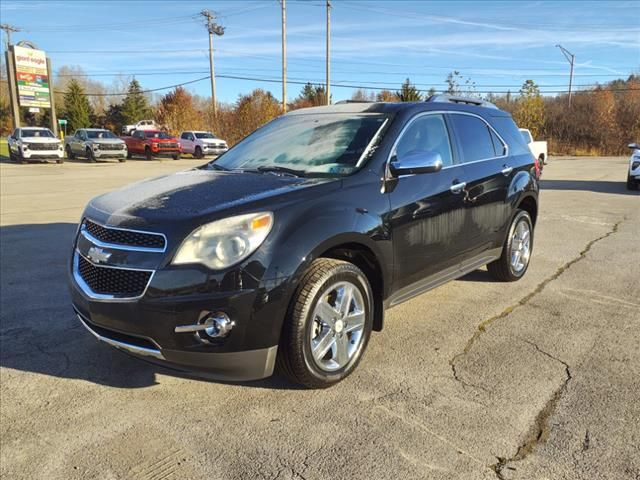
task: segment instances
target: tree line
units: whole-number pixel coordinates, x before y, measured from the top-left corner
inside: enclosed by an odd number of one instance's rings
[[[526,80],[517,93],[480,95],[473,80],[454,70],[446,76],[446,89],[438,93],[435,88],[420,90],[407,78],[396,91],[386,90],[375,92],[360,89],[353,92],[351,101],[411,102],[422,101],[437,93],[475,97],[493,102],[500,108],[509,112],[520,127],[530,129],[535,139],[548,140],[551,154],[590,155],[610,155],[627,154],[627,143],[640,140],[640,76],[634,75],[574,93],[570,109],[567,95],[544,96],[533,80]],[[142,119],[153,119],[171,133],[176,134],[183,130],[211,130],[232,145],[236,143],[261,125],[282,114],[282,105],[270,92],[260,89],[239,96],[235,102],[219,104],[215,115],[209,98],[192,94],[182,87],[177,87],[162,96],[154,96],[144,92],[137,79],[116,78],[112,89],[121,91],[126,89],[126,95],[110,94],[108,88],[100,82],[87,79],[79,67],[61,67],[55,90],[55,97],[59,118],[66,118],[68,122],[67,131],[90,126],[107,128],[117,133],[121,132],[123,125],[133,124]],[[289,110],[327,104],[325,86],[307,83],[292,102],[287,105]],[[4,93],[0,95],[0,134],[6,135],[12,126],[6,88]],[[28,125],[47,124],[48,109],[35,115],[22,108],[23,122]]]

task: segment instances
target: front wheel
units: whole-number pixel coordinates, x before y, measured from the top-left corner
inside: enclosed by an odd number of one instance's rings
[[[507,282],[516,281],[523,277],[529,265],[531,253],[533,245],[533,226],[530,215],[525,210],[518,210],[511,224],[501,257],[497,260],[487,265],[489,273],[497,280]]]
[[[199,159],[203,158],[203,154],[202,149],[200,146],[197,146],[194,151],[194,158]]]
[[[145,156],[146,160],[152,160],[153,158],[151,150],[149,147],[146,147],[145,150]]]
[[[176,154],[172,155],[173,160],[179,160],[180,158],[180,154]]]
[[[627,189],[630,190],[637,190],[638,188],[638,182],[633,178],[629,175],[627,179]]]
[[[87,148],[86,151],[86,157],[89,162],[94,163],[96,162],[96,159],[93,151],[91,148]]]
[[[356,368],[366,348],[372,330],[373,314],[372,290],[366,277],[360,269],[348,262],[332,259],[321,258],[314,261],[301,280],[283,329],[278,355],[278,369],[295,382],[310,388],[326,388],[344,379]]]

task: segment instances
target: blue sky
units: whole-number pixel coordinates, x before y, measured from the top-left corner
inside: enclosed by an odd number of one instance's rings
[[[578,88],[640,72],[640,1],[573,2],[513,1],[430,2],[420,1],[332,0],[332,83],[396,89],[407,76],[421,88],[443,89],[447,73],[455,69],[475,81],[478,91],[515,92],[525,79],[532,79],[548,92],[567,89],[569,65],[555,45],[561,44],[576,55],[575,82]],[[238,95],[259,87],[270,90],[280,99],[281,85],[266,80],[280,81],[281,55],[280,4],[275,0],[221,1],[56,1],[1,1],[0,6],[1,20],[25,30],[14,35],[13,40],[30,40],[49,53],[56,69],[62,65],[79,65],[96,79],[111,84],[114,74],[135,74],[144,88],[157,88],[202,78],[208,74],[207,34],[198,12],[206,8],[215,12],[226,33],[215,39],[216,75],[250,77],[264,80],[217,79],[219,101],[234,101]],[[324,82],[325,28],[324,0],[287,0],[289,101],[296,96],[302,87],[291,82]],[[207,79],[186,86],[191,92],[208,96],[211,88]],[[334,101],[351,97],[352,87],[331,87]]]

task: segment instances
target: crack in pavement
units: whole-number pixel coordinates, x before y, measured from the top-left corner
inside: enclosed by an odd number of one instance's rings
[[[507,480],[503,473],[504,469],[515,470],[509,463],[521,461],[534,451],[535,447],[546,442],[551,430],[549,422],[556,409],[558,403],[572,378],[571,372],[568,363],[540,349],[535,343],[521,339],[532,346],[540,353],[564,365],[565,369],[565,379],[538,413],[530,429],[512,457],[496,457],[498,462],[490,466],[499,480]],[[560,267],[550,276],[537,285],[535,289],[515,303],[507,307],[500,313],[481,322],[472,336],[467,342],[462,352],[453,356],[449,362],[455,380],[465,385],[464,381],[460,379],[456,364],[457,360],[467,354],[481,335],[487,331],[488,327],[496,321],[505,318],[518,308],[527,304],[536,296],[543,291],[548,284],[557,279],[574,264],[585,258],[587,254],[595,244],[607,238],[617,232],[624,219],[615,223],[611,229],[603,235],[588,242],[583,250],[574,258]]]
[[[449,361],[454,378],[458,381],[460,380],[456,367],[457,360],[469,352],[478,338],[487,331],[488,327],[496,321],[506,317],[518,308],[527,304],[536,296],[543,291],[548,284],[561,276],[566,270],[579,261],[582,260],[595,244],[607,238],[618,231],[619,227],[623,220],[620,220],[613,225],[612,229],[603,235],[588,242],[584,249],[574,258],[560,267],[550,276],[537,285],[535,289],[515,303],[505,308],[502,312],[483,321],[479,325],[473,335],[467,342],[462,352],[455,355]]]
[[[502,472],[506,468],[510,470],[516,470],[508,465],[511,463],[521,461],[534,451],[536,446],[540,444],[544,444],[548,439],[551,431],[550,420],[555,411],[560,400],[566,390],[569,383],[573,378],[568,363],[539,348],[539,346],[533,342],[524,339],[520,339],[524,342],[532,346],[540,353],[562,364],[565,369],[565,378],[561,385],[555,390],[553,394],[536,416],[534,422],[527,433],[523,441],[518,447],[515,454],[509,458],[497,457],[498,461],[492,467],[498,479],[502,480],[506,480]]]

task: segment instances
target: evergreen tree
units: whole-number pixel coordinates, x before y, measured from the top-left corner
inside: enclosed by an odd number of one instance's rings
[[[64,95],[64,114],[67,120],[69,132],[81,128],[85,128],[90,126],[90,118],[93,113],[87,97],[81,85],[75,80],[72,80],[68,83],[66,92]]]
[[[398,97],[401,102],[418,102],[424,100],[422,95],[415,86],[411,83],[408,77],[402,85],[400,90],[396,92],[396,96]]]
[[[535,139],[542,133],[545,121],[545,107],[543,98],[541,96],[539,88],[533,80],[526,80],[523,84],[520,90],[520,96],[513,114],[514,119],[519,126],[530,130]]]
[[[122,117],[124,124],[134,124],[143,119],[147,118],[150,114],[150,109],[146,98],[142,92],[139,82],[135,78],[129,84],[127,96],[125,98],[122,105]]]

